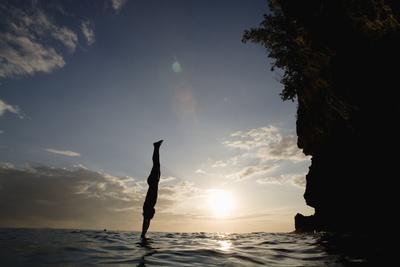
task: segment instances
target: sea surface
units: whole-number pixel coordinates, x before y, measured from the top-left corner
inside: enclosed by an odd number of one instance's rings
[[[207,233],[203,232],[185,233],[148,232],[148,239],[141,240],[139,232],[122,231],[92,230],[32,229],[12,229],[0,228],[0,267],[23,266],[172,266],[176,267],[191,266],[336,266],[393,266],[398,264],[398,257],[394,263],[385,243],[379,237],[358,235],[354,236],[329,233],[268,233],[260,232],[243,234],[229,233]]]

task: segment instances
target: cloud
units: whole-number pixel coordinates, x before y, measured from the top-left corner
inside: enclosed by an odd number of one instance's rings
[[[110,0],[111,6],[118,14],[122,8],[127,2],[129,0]]]
[[[306,177],[307,173],[305,171],[304,173],[296,174],[292,174],[288,175],[288,181],[294,186],[301,188],[306,188]]]
[[[225,161],[219,160],[221,161],[216,161],[215,164],[214,162],[212,166],[215,167],[223,167],[227,166],[227,163]]]
[[[83,34],[86,39],[87,42],[90,47],[94,42],[95,40],[95,34],[93,28],[93,23],[90,21],[82,21],[81,28]]]
[[[284,160],[288,160],[294,162],[309,161],[309,157],[305,156],[301,150],[297,146],[297,136],[291,135],[283,136],[278,128],[272,125],[267,127],[263,127],[258,129],[253,129],[247,132],[238,131],[238,132],[232,134],[222,142],[225,146],[246,151],[245,156],[259,159],[262,162]]]
[[[17,106],[12,106],[6,103],[2,100],[0,98],[0,117],[4,115],[6,111],[7,112],[10,112],[17,115],[21,118],[25,118],[25,116]]]
[[[8,163],[1,163],[0,168],[0,211],[0,227],[54,227],[58,228],[115,229],[140,229],[142,221],[142,207],[148,187],[145,180],[136,182],[134,178],[127,176],[120,178],[101,172],[92,171],[80,165],[74,169],[27,166],[19,169]],[[163,214],[180,203],[187,206],[187,210],[192,209],[189,199],[195,198],[201,191],[188,181],[178,181],[173,184],[160,183],[159,194],[156,210]],[[177,179],[172,177],[161,177],[167,183]]]
[[[238,181],[249,179],[255,176],[262,175],[268,173],[277,168],[277,166],[264,166],[261,165],[257,166],[247,166],[234,173],[227,175],[227,177],[233,178]]]
[[[195,169],[195,173],[203,174],[207,173],[201,169],[197,169],[196,171]]]
[[[297,146],[297,136],[294,135],[282,136],[279,135],[277,142],[268,146],[264,146],[259,148],[257,152],[257,156],[263,161],[274,160],[288,160],[294,162],[299,162],[309,160],[309,157],[305,156],[301,150]]]
[[[296,187],[300,188],[305,189],[306,185],[306,180],[305,178],[307,173],[289,173],[291,174],[286,174],[282,175],[279,177],[268,177],[259,179],[258,178],[256,182],[260,184],[281,184],[284,182],[288,183]]]
[[[2,18],[5,26],[0,33],[0,59],[2,63],[0,66],[0,77],[16,77],[28,75],[32,75],[38,72],[43,72],[48,73],[58,68],[62,68],[65,64],[64,58],[55,48],[60,43],[70,52],[74,52],[78,43],[78,38],[75,32],[64,26],[58,26],[55,21],[44,12],[37,1],[31,1],[25,2],[19,6],[12,5],[12,1],[7,2],[3,1],[0,5],[2,12]]]
[[[79,153],[71,151],[65,151],[59,150],[48,148],[49,149],[45,149],[49,152],[62,155],[69,156],[82,156]]]
[[[0,222],[0,226],[50,227],[65,227],[73,222],[77,225],[83,225],[89,222],[92,226],[99,222],[105,223],[120,220],[130,222],[131,210],[140,210],[144,196],[144,189],[131,178],[120,179],[103,173],[90,171],[82,168],[72,170],[46,167],[27,167],[19,170],[9,164],[5,164],[0,169]]]
[[[177,180],[176,179],[175,177],[169,177],[171,176],[167,177],[163,176],[161,180],[160,178],[160,183],[165,183],[173,181]]]
[[[0,77],[14,77],[26,75],[32,75],[37,72],[42,72],[49,73],[54,69],[63,67],[65,64],[63,57],[56,52],[53,48],[45,48],[40,44],[35,42],[24,36],[16,36],[9,33],[0,33],[0,51],[2,63],[0,66]]]
[[[276,127],[271,125],[271,126],[259,128],[260,129],[253,129],[247,132],[239,131],[232,134],[222,143],[228,147],[235,148],[245,150],[249,150],[256,149],[260,147],[264,147],[278,142],[281,137],[279,133],[279,129]]]
[[[195,186],[194,183],[185,180],[181,180],[174,184],[164,185],[159,188],[159,197],[157,203],[158,210],[162,210],[162,214],[171,212],[175,214],[178,212],[181,214],[191,213],[200,207],[194,207],[195,200],[203,196],[203,190]]]
[[[257,183],[262,184],[279,184],[278,180],[274,177],[268,177],[260,179],[259,180],[258,178]]]
[[[182,180],[184,181],[180,181],[176,184],[172,185],[166,185],[159,189],[160,198],[169,199],[180,199],[184,198],[185,199],[195,197],[201,192],[201,189],[194,187],[194,184],[190,182],[186,181]]]
[[[223,139],[222,144],[234,150],[235,156],[222,161],[208,162],[212,168],[225,169],[226,177],[237,181],[241,181],[253,178],[257,178],[257,182],[261,184],[278,183],[279,185],[282,181],[282,176],[277,174],[285,172],[284,168],[291,164],[291,168],[298,163],[309,162],[310,157],[304,155],[302,151],[297,146],[297,137],[294,135],[283,135],[281,129],[272,125],[248,131],[238,131]],[[297,186],[301,186],[300,180],[294,182],[287,180],[285,181]],[[268,174],[268,178],[264,176]]]
[[[77,44],[78,39],[77,34],[65,27],[55,27],[52,29],[50,29],[51,33],[52,36],[56,39],[62,43],[68,48],[70,52],[74,52]]]

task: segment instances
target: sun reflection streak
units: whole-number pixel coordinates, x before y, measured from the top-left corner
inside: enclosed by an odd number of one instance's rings
[[[228,251],[230,250],[232,246],[232,242],[229,240],[219,240],[217,241],[220,247],[217,249],[224,251]]]
[[[232,248],[232,243],[231,238],[232,238],[231,234],[227,233],[221,233],[217,235],[216,240],[216,241],[218,245],[217,249],[225,252],[230,251]]]

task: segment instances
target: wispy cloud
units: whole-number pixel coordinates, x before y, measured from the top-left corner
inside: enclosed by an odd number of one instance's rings
[[[208,164],[215,169],[223,169],[226,177],[237,181],[241,181],[253,178],[256,178],[256,182],[260,184],[269,184],[273,183],[278,184],[285,182],[301,187],[304,182],[304,175],[300,177],[296,175],[289,176],[294,180],[283,179],[283,176],[278,174],[284,172],[283,167],[288,164],[295,164],[309,161],[310,157],[304,155],[302,151],[297,146],[297,137],[294,135],[283,135],[281,129],[273,125],[256,129],[252,129],[248,131],[238,131],[225,138],[221,143],[235,151],[235,156],[224,160],[217,160]]]
[[[227,175],[227,177],[233,178],[238,181],[249,179],[255,176],[262,175],[268,173],[277,168],[277,165],[271,166],[266,166],[260,165],[258,166],[246,166],[234,173]]]
[[[195,172],[196,173],[203,174],[207,173],[201,169],[197,169]]]
[[[268,177],[260,179],[259,180],[258,178],[257,183],[262,184],[279,184],[278,180],[274,177]]]
[[[294,162],[298,162],[307,160],[310,158],[305,156],[301,150],[297,146],[297,136],[293,135],[282,135],[281,130],[275,126],[271,125],[257,129],[253,129],[247,132],[238,131],[232,134],[223,141],[223,144],[228,147],[245,150],[247,154],[260,159],[263,161],[278,160],[289,160]]]
[[[48,148],[49,149],[45,149],[49,152],[62,155],[74,157],[75,156],[82,156],[79,153],[71,151],[67,151],[59,150]]]
[[[0,117],[4,115],[7,111],[8,112],[18,115],[21,118],[25,118],[25,116],[17,106],[12,106],[6,103],[2,100],[0,98]]]
[[[111,5],[114,10],[118,13],[120,12],[120,11],[127,2],[129,0],[110,0]]]
[[[186,198],[196,197],[201,190],[200,189],[195,187],[193,183],[186,181],[179,181],[178,183],[171,185],[165,185],[159,190],[160,198],[163,199],[168,199],[172,200],[177,198],[177,196],[180,196]]]
[[[48,30],[50,31],[52,36],[63,44],[68,48],[70,52],[74,52],[77,44],[78,40],[77,34],[75,33],[71,30],[65,27],[58,27],[52,26],[54,27],[49,27]]]
[[[164,175],[160,181],[160,183],[165,183],[173,181],[177,180],[176,179],[175,177],[169,177],[171,176],[166,177]]]
[[[194,183],[184,180],[180,180],[173,184],[163,185],[159,190],[159,199],[156,205],[165,212],[175,212],[178,210],[182,213],[193,211],[193,200],[201,197],[203,190],[195,186]]]
[[[226,147],[236,148],[244,150],[249,150],[256,149],[267,146],[273,145],[279,142],[281,136],[277,127],[270,125],[270,126],[257,129],[253,129],[247,132],[238,131],[230,135],[223,143]]]
[[[2,12],[2,19],[5,26],[0,33],[0,59],[2,63],[0,66],[0,77],[15,77],[27,75],[32,75],[38,72],[43,72],[48,73],[58,68],[62,68],[65,64],[64,58],[60,52],[56,51],[55,47],[60,43],[70,52],[74,52],[78,43],[78,38],[76,33],[67,27],[57,25],[55,21],[42,10],[38,1],[33,1],[25,2],[18,6],[14,6],[12,1],[7,2],[3,1],[0,5]],[[56,45],[53,48],[54,40]]]
[[[306,180],[305,178],[307,173],[305,172],[303,173],[291,173],[283,175],[282,175],[278,178],[272,176],[259,179],[256,180],[257,183],[262,184],[281,184],[285,182],[286,182],[296,187],[300,188],[305,189],[306,185]]]
[[[288,174],[287,176],[287,180],[294,186],[301,188],[305,188],[306,186],[306,180],[305,178],[307,174],[307,172],[303,172],[305,173],[292,174]]]
[[[87,42],[90,47],[95,41],[95,34],[93,28],[94,26],[92,22],[88,20],[86,21],[82,21],[81,28],[83,34],[86,39]]]

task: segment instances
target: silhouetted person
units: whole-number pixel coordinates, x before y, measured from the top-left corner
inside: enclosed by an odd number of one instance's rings
[[[149,186],[143,207],[143,220],[141,238],[145,238],[146,233],[150,225],[150,220],[154,217],[155,211],[155,205],[157,201],[158,193],[158,185],[161,175],[160,166],[159,153],[159,149],[163,140],[153,143],[154,148],[152,157],[153,165],[149,176],[147,182]]]

